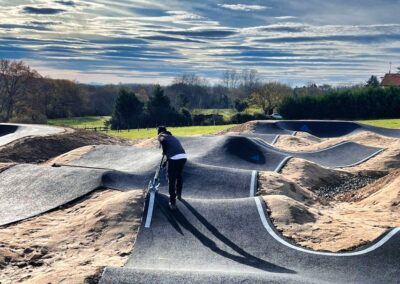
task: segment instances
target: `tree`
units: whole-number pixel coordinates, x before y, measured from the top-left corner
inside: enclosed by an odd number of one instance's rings
[[[241,112],[245,110],[248,106],[248,103],[246,101],[238,99],[237,98],[234,102],[235,109],[239,112]]]
[[[240,86],[242,89],[246,97],[250,95],[259,87],[260,81],[257,70],[252,69],[243,69],[241,75],[241,82]]]
[[[227,70],[223,73],[222,77],[221,82],[224,87],[228,89],[234,89],[239,87],[240,79],[240,74],[238,74],[236,70]]]
[[[189,104],[189,100],[187,96],[183,93],[179,93],[177,97],[177,105],[182,108],[186,108],[188,105]]]
[[[369,79],[366,84],[367,87],[379,87],[380,84],[378,78],[376,76],[372,75]]]
[[[165,95],[163,90],[160,85],[157,85],[154,90],[153,94],[150,98],[147,104],[147,109],[149,117],[149,120],[153,122],[154,126],[161,124],[167,125],[171,122],[171,118],[175,110],[171,107],[169,98]]]
[[[35,78],[39,78],[40,76],[38,72],[30,69],[30,67],[21,61],[13,61],[2,59],[0,59],[0,113],[2,114],[4,121],[8,121],[13,115],[15,108],[16,103],[25,95],[29,87],[29,83]]]
[[[111,124],[113,129],[129,129],[135,126],[139,126],[139,119],[142,114],[143,110],[143,103],[136,97],[135,93],[128,91],[124,89],[121,89],[119,95],[116,100],[112,117]]]
[[[250,96],[250,102],[254,105],[263,109],[264,113],[268,115],[272,114],[274,110],[280,103],[284,98],[292,95],[293,93],[292,89],[288,86],[277,82],[271,82],[263,85],[256,91]]]

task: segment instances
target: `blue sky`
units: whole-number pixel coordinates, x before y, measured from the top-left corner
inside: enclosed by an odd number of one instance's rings
[[[29,63],[42,74],[55,78],[66,78],[82,82],[115,83],[141,82],[167,84],[176,76],[185,72],[195,72],[215,83],[226,69],[256,69],[265,81],[281,81],[295,86],[311,82],[337,84],[363,83],[371,74],[382,76],[389,68],[389,62],[393,62],[394,67],[400,66],[400,0],[332,0],[328,1],[314,0],[303,1],[293,0],[246,1],[210,0],[193,1],[161,0],[12,0],[0,0],[0,58],[20,59]]]

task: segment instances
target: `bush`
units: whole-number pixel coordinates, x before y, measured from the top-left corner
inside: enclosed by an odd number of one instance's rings
[[[231,117],[230,123],[233,124],[239,124],[254,120],[255,120],[255,116],[250,114],[244,113],[237,113]]]
[[[363,87],[344,91],[334,92],[324,95],[314,96],[286,97],[282,102],[278,108],[278,112],[284,117],[288,119],[364,119],[391,118],[400,117],[400,88],[383,88]]]
[[[205,115],[203,114],[199,114],[197,115],[193,115],[193,125],[222,125],[226,123],[224,120],[222,115],[214,114]]]

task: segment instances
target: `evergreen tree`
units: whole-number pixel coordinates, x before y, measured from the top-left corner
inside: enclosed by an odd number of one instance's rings
[[[378,78],[376,76],[372,75],[367,82],[366,86],[369,87],[379,87],[380,84]]]
[[[149,119],[155,126],[160,124],[169,125],[173,122],[176,115],[176,111],[171,107],[170,100],[164,93],[164,91],[159,84],[157,85],[154,90],[153,94],[150,98],[147,105],[147,109],[149,117]]]
[[[140,126],[139,120],[143,112],[143,103],[138,99],[134,93],[123,89],[121,89],[119,95],[116,100],[112,117],[111,122],[112,129],[128,129]]]

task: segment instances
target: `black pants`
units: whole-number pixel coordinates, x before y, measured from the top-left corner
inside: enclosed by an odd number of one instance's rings
[[[186,159],[173,160],[169,159],[168,162],[168,172],[169,188],[170,202],[173,204],[177,203],[176,202],[176,195],[181,196],[182,192],[183,184],[183,172],[184,166],[186,162]]]

